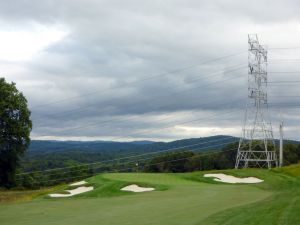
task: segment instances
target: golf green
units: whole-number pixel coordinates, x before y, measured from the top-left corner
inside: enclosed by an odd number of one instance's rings
[[[298,177],[277,171],[257,170],[223,171],[223,172],[243,176],[254,175],[266,180],[259,184],[228,184],[212,181],[212,178],[203,178],[203,172],[180,174],[117,173],[99,175],[86,180],[96,188],[92,191],[68,198],[51,198],[45,195],[30,201],[0,204],[0,225],[7,225],[92,225],[167,225],[212,224],[227,224],[227,221],[232,220],[231,224],[243,224],[243,216],[237,221],[231,219],[240,216],[231,213],[242,213],[241,208],[255,214],[257,206],[261,207],[267,203],[268,210],[272,210],[272,205],[276,205],[272,199],[279,194],[284,199],[281,189],[287,186],[292,186],[297,189]],[[156,191],[140,193],[123,192],[119,189],[129,184],[138,184],[142,186],[154,187]],[[277,182],[281,182],[281,186],[275,189],[271,187]],[[297,195],[294,204],[298,202]],[[273,204],[268,204],[268,200]]]

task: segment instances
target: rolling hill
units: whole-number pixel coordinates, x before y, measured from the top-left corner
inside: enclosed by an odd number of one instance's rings
[[[175,148],[179,150],[193,150],[199,152],[213,150],[218,150],[226,146],[228,142],[234,142],[239,140],[236,137],[220,135],[221,136],[215,136],[200,138],[185,139],[169,142],[133,141],[135,142],[117,142],[95,141],[82,142],[78,141],[39,141],[33,140],[21,163],[21,171],[32,171],[56,168],[73,165],[77,163],[90,163],[133,155],[153,152]],[[189,146],[191,147],[180,148],[184,146]]]

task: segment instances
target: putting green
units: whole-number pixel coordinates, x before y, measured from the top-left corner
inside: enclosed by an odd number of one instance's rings
[[[119,173],[98,175],[87,180],[96,187],[93,191],[69,198],[52,199],[44,196],[31,201],[15,203],[1,203],[0,208],[0,225],[67,225],[121,225],[170,225],[209,224],[226,224],[230,220],[234,224],[245,224],[240,209],[251,211],[252,217],[255,215],[257,206],[269,205],[264,211],[272,211],[272,204],[267,205],[281,191],[272,189],[275,183],[281,183],[280,188],[284,189],[299,181],[296,177],[276,171],[258,170],[224,171],[229,174],[245,176],[254,175],[266,181],[259,184],[224,184],[214,181],[210,178],[203,178],[203,172],[180,174],[171,174]],[[120,188],[129,184],[138,184],[142,186],[148,186],[155,187],[157,191],[140,193],[121,192]],[[286,216],[291,216],[287,211]]]

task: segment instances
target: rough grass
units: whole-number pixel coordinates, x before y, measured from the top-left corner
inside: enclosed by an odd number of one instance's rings
[[[174,225],[247,224],[253,224],[257,225],[264,224],[299,224],[300,219],[298,215],[300,202],[299,197],[299,165],[273,170],[248,169],[244,170],[227,170],[222,172],[241,177],[253,176],[266,180],[262,183],[249,185],[245,184],[227,184],[214,181],[210,178],[204,178],[203,174],[209,172],[199,172],[179,174],[123,173],[113,173],[99,175],[85,180],[96,189],[92,191],[68,198],[60,199],[39,196],[34,200],[25,202],[0,204],[0,217],[1,225],[11,224],[18,225],[51,225],[71,224],[76,225],[133,225],[137,224],[148,225]],[[119,191],[121,188],[130,184],[136,184],[147,187],[154,187],[156,191],[144,193],[135,193]],[[69,189],[68,185],[57,189],[54,191]]]
[[[296,177],[300,177],[300,169],[299,167],[300,163],[298,164],[296,164],[288,166],[282,168],[274,169],[274,171],[282,172]]]
[[[22,202],[31,201],[38,198],[54,192],[57,191],[62,190],[67,186],[65,185],[58,185],[58,186],[46,188],[44,188],[36,190],[3,190],[5,189],[0,190],[0,203],[4,204],[5,203],[17,203]]]

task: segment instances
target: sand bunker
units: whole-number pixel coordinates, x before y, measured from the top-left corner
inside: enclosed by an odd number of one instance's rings
[[[70,184],[70,186],[78,186],[82,185],[87,184],[87,182],[83,180],[84,181],[80,181],[75,183]]]
[[[228,183],[258,183],[263,182],[263,180],[253,177],[241,178],[235,177],[233,176],[220,173],[216,173],[218,174],[205,174],[204,177],[212,177],[216,178],[214,180],[216,181]]]
[[[90,187],[79,187],[75,189],[71,190],[65,190],[70,193],[68,194],[49,194],[50,197],[68,197],[76,195],[90,191],[94,189],[92,186]]]
[[[133,184],[122,188],[121,190],[124,191],[139,192],[146,192],[155,190],[156,189],[152,188],[141,187],[137,185]]]

